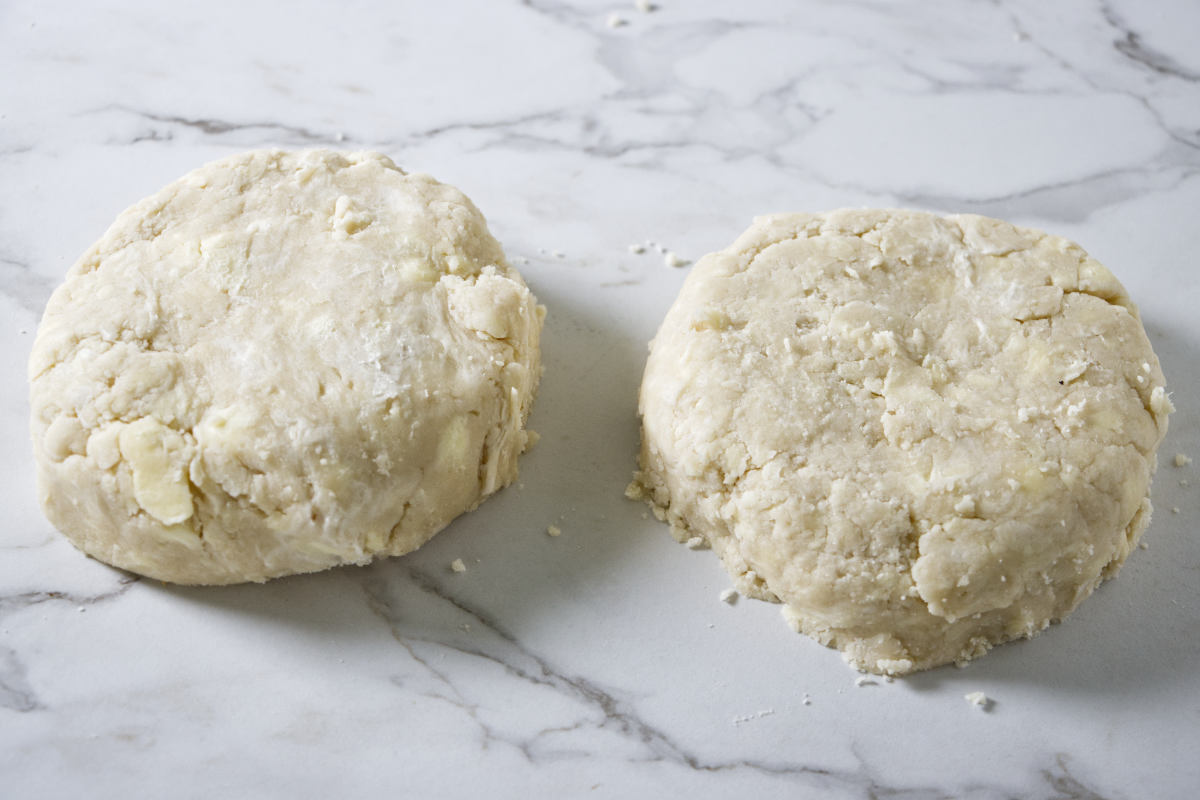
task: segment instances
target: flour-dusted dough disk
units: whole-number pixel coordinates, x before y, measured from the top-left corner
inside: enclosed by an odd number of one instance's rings
[[[681,541],[700,535],[710,542],[745,594],[783,602],[785,615],[797,629],[842,651],[857,668],[896,675],[981,655],[993,644],[1034,634],[1068,613],[1126,558],[1150,520],[1149,485],[1170,407],[1159,365],[1127,294],[1109,271],[1065,239],[974,215],[942,217],[912,211],[844,210],[822,215],[794,214],[762,217],[728,249],[705,257],[693,270],[652,344],[640,396],[644,440],[632,495],[645,494]]]
[[[539,339],[543,313],[466,195],[425,175],[408,175],[379,153],[253,151],[204,166],[129,209],[77,263],[47,305],[30,360],[32,427],[40,499],[50,520],[87,553],[103,561],[162,580],[194,585],[256,581],[413,551],[458,515],[513,480],[528,433],[523,429],[540,375]]]

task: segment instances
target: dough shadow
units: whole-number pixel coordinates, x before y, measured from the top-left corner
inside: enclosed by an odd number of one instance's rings
[[[1195,486],[1200,485],[1195,466],[1180,470],[1172,464],[1175,452],[1191,452],[1200,426],[1198,409],[1180,403],[1200,392],[1200,343],[1188,341],[1177,332],[1147,322],[1146,327],[1178,406],[1159,452],[1159,466],[1152,486],[1153,518],[1142,540],[1148,548],[1135,550],[1115,578],[1105,582],[1063,622],[1053,625],[1032,639],[1004,644],[962,670],[949,666],[907,677],[905,683],[920,692],[960,683],[965,693],[985,684],[1025,684],[1094,700],[1114,691],[1130,694],[1142,692],[1158,697],[1173,681],[1183,685],[1194,679],[1200,606],[1195,590],[1200,558],[1200,539],[1195,535],[1199,516]],[[1178,485],[1186,477],[1190,487]]]
[[[529,425],[541,438],[521,459],[519,480],[458,519],[414,553],[369,564],[277,579],[262,584],[221,587],[182,587],[146,581],[147,585],[182,602],[201,604],[253,624],[284,625],[303,636],[332,643],[355,644],[398,636],[421,641],[460,643],[466,629],[492,628],[503,639],[516,642],[530,626],[552,628],[561,623],[543,617],[560,614],[571,605],[571,616],[594,612],[579,607],[591,587],[612,587],[627,580],[621,565],[655,542],[646,542],[643,504],[630,501],[622,494],[634,471],[639,437],[636,404],[648,339],[575,298],[574,294],[530,281],[531,287],[549,311],[542,339],[544,373]],[[462,558],[467,572],[455,574],[449,565]],[[670,540],[665,527],[653,522],[663,542]],[[562,530],[559,536],[548,535],[551,524]]]

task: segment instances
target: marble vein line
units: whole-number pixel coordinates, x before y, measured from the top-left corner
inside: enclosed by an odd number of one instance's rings
[[[548,735],[590,727],[613,732],[639,747],[644,754],[630,761],[669,764],[692,771],[708,773],[744,771],[806,784],[829,790],[850,790],[869,798],[926,798],[931,800],[1011,798],[1024,795],[1011,787],[970,783],[953,787],[883,783],[856,749],[853,754],[860,766],[856,771],[781,761],[703,758],[681,745],[668,733],[643,719],[629,701],[583,676],[564,674],[544,657],[530,650],[490,615],[452,595],[430,575],[409,567],[403,576],[420,591],[474,622],[501,642],[504,652],[490,652],[484,647],[469,647],[413,633],[412,626],[389,596],[389,581],[371,576],[360,582],[370,610],[386,624],[392,637],[402,646],[409,657],[446,689],[446,693],[425,693],[430,697],[448,702],[466,714],[481,731],[484,749],[495,743],[505,744],[520,752],[526,761],[535,765],[549,757],[596,757],[597,752],[539,751],[538,740]],[[526,737],[509,735],[485,721],[449,672],[436,666],[433,659],[421,654],[416,643],[449,650],[494,663],[516,679],[560,693],[594,711],[600,718],[599,723],[585,719],[568,724],[544,728]],[[1053,764],[1037,767],[1031,777],[1063,800],[1109,800],[1070,772],[1067,753],[1053,753]]]
[[[811,765],[753,760],[708,760],[689,752],[667,733],[642,719],[630,703],[585,677],[561,673],[546,659],[525,647],[488,614],[454,597],[429,576],[409,567],[405,576],[421,591],[452,607],[500,640],[509,653],[493,653],[481,648],[465,647],[444,641],[416,636],[407,630],[401,614],[388,599],[386,584],[368,579],[362,585],[372,611],[387,624],[392,636],[412,655],[412,642],[419,641],[493,662],[517,679],[561,693],[599,714],[601,721],[595,727],[615,732],[643,748],[645,754],[639,761],[669,762],[697,771],[713,772],[742,769],[778,776],[807,776],[825,785],[855,785],[857,776],[853,773]],[[547,728],[524,740],[503,739],[532,761],[539,757],[534,746],[536,739],[561,728]],[[428,659],[419,659],[420,663],[432,672],[436,679],[451,688],[458,703],[464,698],[448,675],[429,666]],[[494,731],[482,725],[485,737],[494,737]],[[461,705],[476,722],[477,714]]]
[[[33,591],[10,595],[0,596],[0,619],[29,607],[50,602],[61,602],[78,606],[92,606],[112,600],[126,593],[131,586],[141,581],[140,577],[129,574],[119,578],[117,587],[108,591],[90,595],[52,590]]]
[[[0,708],[23,713],[44,710],[48,707],[38,697],[34,688],[28,679],[27,669],[19,652],[12,647],[0,646]],[[52,602],[69,604],[83,608],[112,600],[122,595],[140,579],[134,576],[123,577],[116,588],[102,593],[87,595],[56,591],[34,591],[0,597],[0,620],[22,610],[44,603]]]
[[[1106,22],[1118,32],[1119,37],[1113,41],[1113,47],[1123,56],[1160,75],[1176,78],[1190,82],[1200,82],[1200,73],[1189,69],[1177,62],[1169,56],[1154,49],[1144,43],[1141,35],[1132,29],[1116,11],[1110,2],[1101,1],[1100,6],[1101,12]]]
[[[527,140],[539,145],[554,144],[574,149],[558,140],[541,138],[527,133],[518,135],[517,131],[537,123],[551,123],[564,121],[561,111],[545,111],[496,120],[450,122],[425,129],[413,131],[401,136],[368,141],[360,140],[346,132],[331,133],[275,121],[262,120],[236,121],[211,117],[195,117],[157,113],[118,104],[113,104],[90,110],[92,114],[113,111],[131,115],[153,123],[192,129],[205,136],[218,137],[241,132],[256,132],[282,134],[280,141],[343,146],[357,142],[382,149],[401,147],[457,132],[485,132],[496,131],[506,135],[503,140],[508,143]],[[170,129],[163,131],[153,128],[147,133],[141,134],[129,140],[129,144],[151,141],[170,141],[175,137]]]
[[[118,104],[111,104],[94,109],[87,113],[98,113],[114,111],[133,115],[147,121],[193,129],[205,135],[214,136],[244,131],[260,131],[281,134],[294,140],[312,143],[323,143],[344,141],[346,135],[318,132],[305,127],[290,125],[274,121],[262,120],[236,122],[212,118],[192,118],[179,115],[159,114]],[[156,130],[149,134],[136,137],[129,143],[145,141],[157,141],[170,139],[171,135],[160,136]]]
[[[28,679],[26,667],[16,651],[8,646],[0,646],[0,708],[24,713],[44,709]]]
[[[1200,149],[1200,131],[1180,131],[1171,127],[1164,118],[1162,111],[1143,93],[1111,86],[1089,70],[1080,68],[1031,33],[1029,29],[1013,11],[1006,11],[1017,36],[1028,42],[1046,59],[1071,75],[1095,92],[1113,92],[1129,97],[1137,102],[1148,112],[1155,123],[1169,138],[1192,149]],[[1128,59],[1159,74],[1169,75],[1195,81],[1200,77],[1186,77],[1186,71],[1182,74],[1173,71],[1164,65],[1164,61],[1174,64],[1168,57],[1159,55],[1143,46],[1138,35],[1128,29],[1112,9],[1110,3],[1101,1],[1100,12],[1105,21],[1124,36],[1113,43],[1114,48]],[[1194,138],[1187,137],[1189,132]]]
[[[941,193],[902,192],[894,195],[899,202],[912,206],[944,210],[957,210],[964,206],[976,213],[1000,217],[1027,214],[1073,222],[1082,221],[1099,209],[1125,202],[1134,197],[1174,190],[1200,173],[1200,168],[1160,169],[1122,168],[1105,170],[1075,179],[1045,184],[1002,195],[968,197]],[[858,187],[860,191],[867,191],[866,187]]]
[[[1068,766],[1069,756],[1065,753],[1059,752],[1054,754],[1054,765],[1041,770],[1040,777],[1044,780],[1047,787],[1054,790],[1058,796],[1066,800],[1109,800],[1107,796],[1100,793],[1073,776]]]
[[[17,306],[35,315],[40,316],[58,281],[38,274],[25,262],[6,255],[0,255],[0,293],[12,299]]]

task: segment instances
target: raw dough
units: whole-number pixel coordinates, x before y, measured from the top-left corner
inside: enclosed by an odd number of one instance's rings
[[[203,166],[126,211],[73,268],[47,305],[30,360],[32,427],[40,499],[50,520],[87,553],[103,561],[158,579],[193,585],[255,581],[411,552],[457,516],[513,480],[528,436],[524,428],[540,374],[539,337],[544,313],[489,232],[482,216],[464,194],[425,175],[407,175],[382,154],[317,151],[254,151]]]
[[[781,602],[794,628],[841,650],[854,667],[879,673],[900,674],[981,655],[994,644],[1033,634],[1067,614],[1124,561],[1150,520],[1149,485],[1170,408],[1161,371],[1132,303],[1114,276],[1070,241],[988,218],[883,210],[844,210],[822,215],[797,214],[762,217],[728,249],[708,256],[693,269],[652,344],[639,399],[644,432],[639,471],[630,493],[647,498],[681,542],[702,535],[717,551],[742,593]]]

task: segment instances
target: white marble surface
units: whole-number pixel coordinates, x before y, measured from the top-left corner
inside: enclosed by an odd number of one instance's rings
[[[330,3],[50,3],[10,0],[0,5],[0,506],[0,795],[7,797],[630,797],[1097,798],[1193,798],[1200,778],[1200,366],[1200,224],[1200,5],[1192,0],[1061,0],[1057,2],[663,2],[652,14],[618,2]],[[1117,273],[1139,303],[1177,404],[1154,492],[1157,511],[1143,550],[1069,620],[1035,640],[1006,646],[971,666],[860,686],[837,654],[789,631],[769,604],[717,600],[727,581],[711,553],[687,551],[622,495],[636,447],[635,396],[647,342],[686,273],[627,246],[651,238],[691,259],[731,241],[758,212],[896,204],[1003,216],[1075,238]],[[372,147],[468,191],[550,311],[545,337],[546,375],[532,424],[545,438],[524,460],[522,480],[407,558],[254,586],[191,590],[138,580],[80,556],[38,512],[26,430],[25,363],[43,303],[69,265],[121,209],[209,158],[265,145]],[[963,701],[974,690],[996,700],[986,713]],[[1179,451],[1198,459],[1183,469],[1167,463]],[[460,576],[446,566],[460,556],[470,568]]]

